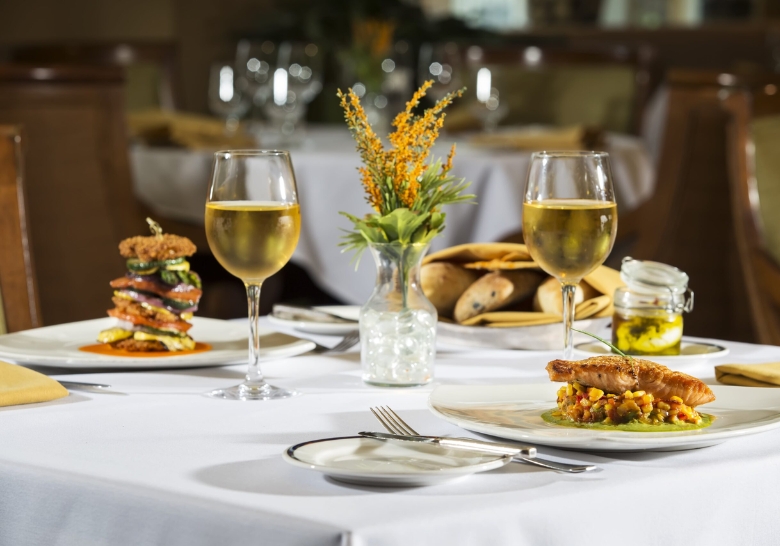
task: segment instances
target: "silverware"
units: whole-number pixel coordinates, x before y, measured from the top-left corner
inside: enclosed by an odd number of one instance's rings
[[[366,437],[385,440],[392,440],[418,442],[460,449],[464,449],[500,455],[509,455],[518,456],[535,457],[536,453],[535,447],[483,442],[466,438],[453,438],[429,436],[415,436],[369,432],[360,432],[359,435]]]
[[[338,324],[353,324],[357,326],[358,322],[355,320],[347,319],[336,314],[325,311],[317,308],[305,306],[299,306],[284,304],[275,304],[272,311],[272,315],[277,318],[285,320],[298,321],[303,321]]]
[[[373,414],[390,433],[405,436],[421,436],[391,409],[386,406],[384,407],[370,408]],[[579,473],[597,469],[598,467],[594,465],[574,465],[547,460],[535,456],[533,457],[519,455],[512,458],[514,460],[562,472],[573,473]],[[468,440],[493,446],[493,442],[472,439],[460,438],[456,438],[459,440]]]
[[[359,331],[354,331],[344,336],[337,345],[331,348],[320,345],[315,342],[316,347],[311,352],[318,354],[344,352],[356,345],[360,340]]]
[[[72,389],[88,388],[91,389],[110,389],[112,385],[83,382],[66,381],[62,380],[57,380],[61,385],[67,388]]]

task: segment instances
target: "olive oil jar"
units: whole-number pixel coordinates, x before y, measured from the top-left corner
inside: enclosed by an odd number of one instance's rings
[[[693,293],[688,287],[689,278],[686,273],[672,266],[656,262],[638,260],[628,257],[623,260],[620,275],[626,285],[617,289],[614,298],[614,313],[612,325],[612,344],[622,352],[633,355],[659,356],[664,355],[679,355],[683,332],[683,313],[693,311]]]

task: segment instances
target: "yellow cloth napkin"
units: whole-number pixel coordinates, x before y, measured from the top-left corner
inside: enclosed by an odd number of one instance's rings
[[[147,110],[128,113],[127,120],[131,135],[149,145],[174,145],[192,149],[249,148],[257,148],[257,142],[249,135],[243,132],[241,125],[236,131],[226,134],[226,126],[224,121],[205,116],[158,110]]]
[[[42,374],[23,367],[0,361],[0,407],[49,401],[68,396],[68,391],[60,383]]]
[[[757,364],[731,364],[715,366],[716,378],[719,382],[730,385],[757,387],[780,387],[780,362]]]
[[[471,145],[498,148],[537,150],[580,150],[594,147],[601,142],[602,137],[600,131],[592,130],[580,125],[566,127],[542,127],[500,131],[492,133],[483,133],[473,136],[469,141]]]

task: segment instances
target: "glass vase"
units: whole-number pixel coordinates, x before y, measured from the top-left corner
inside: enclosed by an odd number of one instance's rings
[[[405,244],[386,243],[369,245],[377,267],[376,285],[372,294],[360,313],[361,356],[363,379],[367,384],[385,387],[409,387],[427,384],[433,379],[435,352],[437,313],[435,308],[423,293],[420,282],[420,266],[429,244]]]

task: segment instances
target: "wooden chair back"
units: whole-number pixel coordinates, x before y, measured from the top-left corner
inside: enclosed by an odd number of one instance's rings
[[[606,128],[640,134],[642,120],[652,81],[654,53],[649,47],[631,48],[621,46],[602,48],[574,48],[551,45],[512,46],[474,46],[465,51],[466,65],[476,69],[482,66],[500,66],[520,71],[528,75],[567,71],[591,76],[567,82],[570,108],[580,106],[586,109],[588,105],[583,100],[585,95],[591,95],[590,100],[600,103],[600,108],[615,112],[626,110],[627,120],[612,119],[614,126]],[[526,104],[524,108],[542,111],[547,100],[544,95],[556,92],[543,83],[538,89],[540,96],[522,98]],[[621,81],[628,78],[629,89],[625,96],[606,97],[611,91],[607,80],[614,81],[615,76]],[[534,92],[524,85],[522,80],[510,81],[506,83],[515,87],[508,87],[509,95],[521,96]],[[577,89],[576,81],[589,85],[599,85],[597,90]],[[568,114],[586,119],[590,112],[581,111]]]
[[[761,214],[763,188],[772,189],[780,187],[780,172],[775,173],[756,169],[757,161],[776,162],[765,155],[777,153],[772,149],[760,144],[757,123],[766,120],[780,129],[780,77],[775,74],[755,77],[741,83],[743,88],[729,92],[724,101],[724,106],[731,116],[728,135],[731,184],[732,208],[737,247],[741,261],[742,271],[745,278],[752,325],[758,342],[766,344],[780,345],[780,265],[777,258],[777,248],[773,251],[768,245],[768,238],[778,239],[778,233],[768,233],[768,229],[777,229],[777,225],[769,226],[764,223],[766,217]],[[758,181],[758,174],[771,179]]]
[[[6,65],[0,67],[0,124],[22,125],[25,136],[25,183],[27,195],[28,225],[33,242],[32,253],[38,284],[42,323],[46,325],[101,317],[110,306],[111,293],[108,281],[124,273],[123,262],[117,251],[118,242],[125,237],[137,234],[144,228],[143,217],[136,205],[130,176],[123,96],[123,75],[121,69],[113,67],[78,67],[40,68]]]
[[[11,51],[11,61],[39,66],[60,65],[81,65],[116,66],[127,70],[126,86],[128,86],[126,99],[130,100],[129,106],[137,108],[155,106],[172,111],[181,103],[178,85],[178,56],[176,44],[169,42],[126,42],[68,43],[53,43],[18,46]]]
[[[21,127],[9,125],[0,125],[0,334],[34,328],[41,325],[40,320],[41,315],[30,245],[26,207],[26,198]]]
[[[627,255],[640,259],[653,260],[673,265],[687,272],[690,278],[690,286],[695,293],[695,305],[692,313],[685,316],[685,334],[744,341],[754,340],[750,322],[744,280],[732,224],[732,209],[728,171],[726,134],[731,115],[724,107],[723,101],[738,82],[735,76],[710,72],[671,71],[667,76],[669,99],[654,196],[635,211],[620,218],[618,242],[611,258],[613,266],[619,266],[620,257]]]

